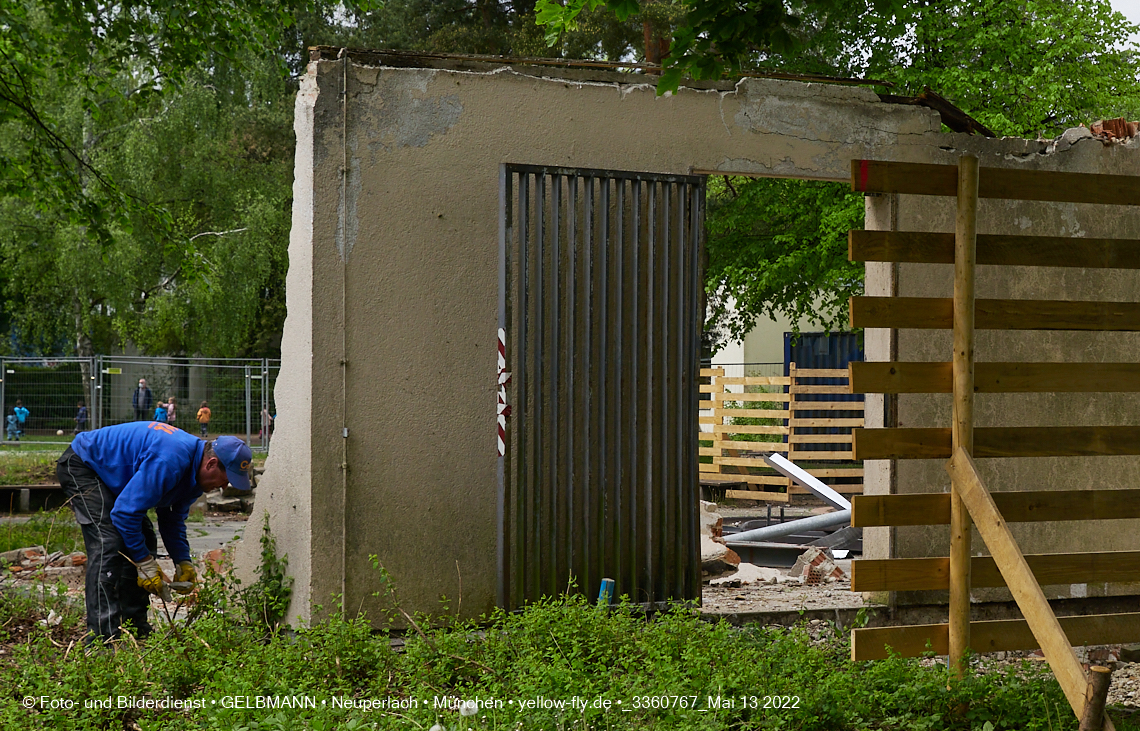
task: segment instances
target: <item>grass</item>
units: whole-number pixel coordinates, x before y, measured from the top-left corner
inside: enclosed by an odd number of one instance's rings
[[[26,547],[42,545],[49,554],[55,551],[75,552],[84,550],[83,538],[79,527],[70,508],[62,508],[52,511],[42,511],[33,515],[26,521],[8,520],[0,523],[0,552]]]
[[[56,483],[55,464],[63,450],[37,451],[14,449],[2,449],[0,453],[0,485],[26,485]]]

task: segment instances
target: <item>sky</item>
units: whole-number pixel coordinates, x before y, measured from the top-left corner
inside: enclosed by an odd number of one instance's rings
[[[1118,11],[1125,15],[1132,23],[1140,25],[1140,0],[1111,0],[1111,5],[1113,9]],[[1133,41],[1140,42],[1140,35],[1133,35]]]

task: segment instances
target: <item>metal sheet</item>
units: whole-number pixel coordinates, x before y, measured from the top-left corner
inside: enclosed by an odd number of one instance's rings
[[[624,595],[641,604],[700,598],[696,420],[704,223],[704,178],[698,177],[505,164],[500,180],[500,325],[507,332],[508,403],[511,409],[500,473],[499,604],[512,609],[568,589],[593,597],[603,577],[616,580],[615,597]]]

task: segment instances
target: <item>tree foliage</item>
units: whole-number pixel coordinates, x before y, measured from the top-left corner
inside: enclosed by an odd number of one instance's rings
[[[220,355],[273,354],[283,318],[293,141],[291,127],[294,86],[285,72],[300,65],[302,47],[284,48],[297,17],[329,19],[342,5],[325,0],[276,0],[242,5],[220,0],[180,3],[169,0],[125,0],[103,4],[88,0],[0,0],[0,276],[9,336],[4,347],[26,353],[70,351],[85,355],[130,341],[147,352]]]
[[[1071,126],[1117,116],[1140,117],[1140,87],[1135,74],[1136,51],[1128,39],[1136,28],[1106,5],[1084,0],[1042,0],[958,2],[928,0],[884,14],[869,3],[857,3],[846,13],[810,11],[789,32],[792,50],[758,52],[750,59],[751,67],[871,78],[893,82],[893,94],[917,94],[930,87],[999,134],[1029,137],[1052,136]],[[737,178],[729,185],[712,186],[709,211],[710,261],[706,283],[712,305],[709,324],[714,339],[742,338],[759,316],[781,314],[796,323],[801,317],[826,330],[847,325],[846,297],[861,291],[860,267],[846,262],[845,230],[862,227],[862,196],[848,193],[842,184]]]
[[[709,329],[714,349],[728,340],[741,340],[760,316],[785,316],[795,323],[807,317],[825,326],[843,326],[849,297],[862,292],[863,266],[847,260],[846,233],[863,224],[863,196],[850,194],[845,186],[825,182],[764,178],[758,179],[717,177],[708,185],[708,271],[709,309],[706,320],[717,325]]]

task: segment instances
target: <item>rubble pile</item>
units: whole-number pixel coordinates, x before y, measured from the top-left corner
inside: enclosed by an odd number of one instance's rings
[[[83,552],[69,553],[58,551],[47,554],[43,546],[31,546],[0,553],[0,564],[8,573],[19,577],[36,575],[41,576],[56,576],[82,572],[87,560],[86,556]]]
[[[200,500],[205,500],[205,509],[211,512],[237,512],[252,513],[255,499],[256,489],[247,492],[228,487],[207,493]]]
[[[848,577],[834,562],[828,553],[816,547],[812,547],[803,552],[789,571],[789,576],[801,577],[805,585],[818,585],[826,582],[845,581]]]
[[[728,572],[734,572],[741,563],[740,556],[726,546],[723,536],[723,523],[722,516],[716,512],[717,504],[701,501],[699,514],[702,575],[705,581]]]

